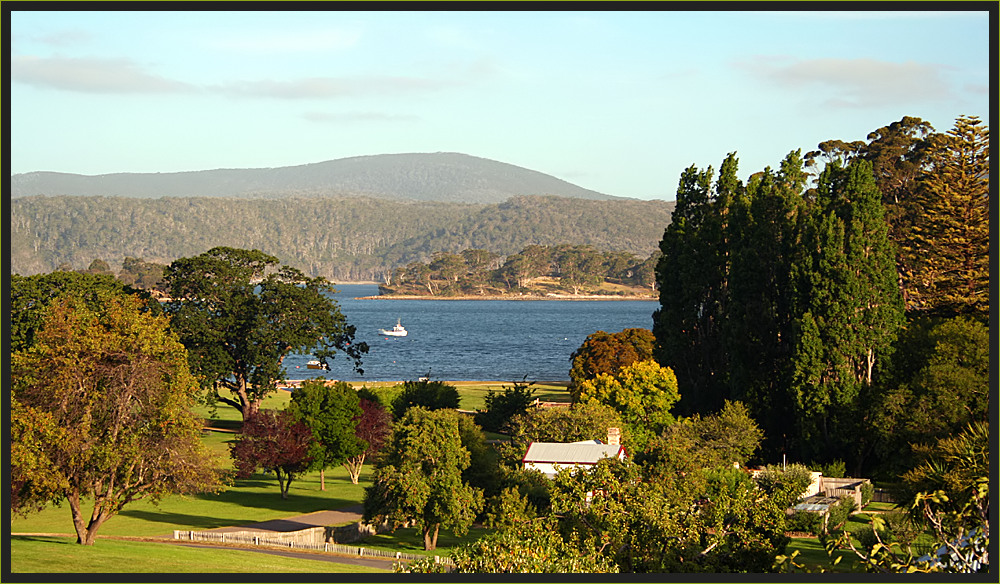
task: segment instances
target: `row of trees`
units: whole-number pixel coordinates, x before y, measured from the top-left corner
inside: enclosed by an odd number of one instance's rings
[[[219,403],[238,408],[247,423],[247,439],[238,468],[244,474],[250,465],[284,470],[283,496],[298,461],[253,458],[279,452],[250,438],[295,425],[286,417],[258,413],[261,401],[286,376],[281,362],[290,351],[310,352],[325,362],[342,351],[358,370],[367,345],[353,342],[354,331],[329,295],[331,285],[321,278],[310,278],[257,250],[215,248],[199,256],[174,261],[164,275],[173,300],[161,303],[144,290],[133,288],[103,270],[12,277],[10,295],[12,390],[10,394],[12,416],[11,499],[14,512],[28,512],[54,500],[69,500],[80,544],[92,544],[98,528],[130,501],[169,494],[219,489],[223,479],[199,439],[200,422],[191,410],[199,395],[214,408]],[[372,440],[363,437],[352,440],[330,434],[319,412],[355,393],[339,386],[340,394],[315,403],[304,401],[312,392],[304,392],[292,417],[306,429],[294,432],[289,442],[306,448],[309,463],[324,468],[335,461],[346,463],[355,479]],[[80,505],[88,495],[95,501],[89,520]],[[360,405],[355,402],[349,418],[354,421]],[[355,421],[349,432],[355,433],[362,423]]]
[[[903,409],[921,409],[922,397],[944,395],[944,386],[958,383],[960,398],[950,403],[937,397],[939,421],[921,437],[932,440],[986,414],[985,371],[978,350],[959,356],[947,346],[963,345],[983,334],[988,310],[988,131],[974,118],[960,118],[949,134],[929,134],[930,126],[912,117],[872,133],[868,143],[827,142],[803,158],[798,150],[789,154],[777,170],[766,169],[743,183],[736,177],[738,158],[730,153],[718,170],[689,167],[680,177],[675,214],[661,241],[662,259],[657,267],[661,306],[654,316],[657,361],[677,372],[681,414],[716,412],[725,400],[746,401],[767,435],[763,455],[772,459],[785,453],[801,460],[850,460],[852,472],[877,469],[898,454],[881,449],[886,442],[899,451]],[[947,381],[912,377],[942,358],[956,367]],[[914,326],[920,316],[968,318],[946,326],[939,323]],[[903,354],[932,329],[939,345]],[[807,162],[826,162],[810,188]]]
[[[603,252],[590,245],[565,245],[551,246],[530,245],[518,253],[504,257],[484,249],[467,249],[460,253],[436,252],[429,262],[414,262],[395,270],[384,289],[387,293],[424,293],[433,295],[480,294],[527,289],[531,280],[543,277],[557,278],[561,288],[577,294],[582,288],[608,282],[631,286],[654,287],[654,269],[658,256],[658,252],[644,260],[628,253],[620,252]]]

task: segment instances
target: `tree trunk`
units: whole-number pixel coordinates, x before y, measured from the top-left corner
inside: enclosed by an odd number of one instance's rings
[[[342,465],[348,470],[352,483],[356,485],[358,484],[360,474],[365,458],[365,453],[363,453],[358,456],[349,458]]]
[[[436,550],[436,542],[437,542],[440,523],[436,523],[425,527],[423,535],[424,537],[424,546],[425,551]]]
[[[325,469],[321,469],[320,472],[320,489],[321,491],[325,491]]]
[[[291,478],[290,474],[285,478],[284,474],[280,468],[274,468],[277,479],[279,483],[279,488],[282,499],[288,499],[288,491],[290,486]]]
[[[80,494],[76,491],[72,491],[67,497],[70,505],[74,526],[77,536],[77,543],[81,545],[93,545],[96,539],[97,532],[103,524],[111,515],[103,512],[99,512],[96,504],[90,520],[85,523],[80,506]]]

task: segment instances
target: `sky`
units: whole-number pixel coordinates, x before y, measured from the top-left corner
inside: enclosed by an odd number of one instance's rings
[[[808,152],[827,139],[864,140],[870,132],[907,116],[920,117],[944,133],[959,115],[975,115],[990,124],[990,12],[983,11],[784,11],[738,10],[669,10],[670,3],[649,4],[660,10],[478,11],[474,10],[350,11],[142,11],[134,2],[121,11],[13,10],[10,15],[9,173],[52,171],[92,175],[122,172],[162,172],[291,166],[365,155],[422,152],[457,152],[529,168],[608,195],[673,201],[681,171],[690,166],[717,168],[728,153],[737,152],[741,178],[779,163],[792,149]]]

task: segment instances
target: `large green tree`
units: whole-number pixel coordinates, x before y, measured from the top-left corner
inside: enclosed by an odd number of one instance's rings
[[[320,470],[320,489],[325,491],[325,470],[331,466],[343,464],[350,458],[364,453],[365,445],[356,434],[357,421],[363,413],[358,395],[352,386],[345,382],[335,382],[327,383],[323,378],[304,381],[291,395],[291,401],[288,407],[292,413],[306,424],[311,431],[313,441],[310,451],[314,469]]]
[[[806,190],[807,176],[799,150],[789,153],[776,171],[768,168],[751,176],[744,187],[735,177],[735,156],[728,156],[713,188],[710,171],[698,172],[693,167],[684,171],[678,193],[678,220],[666,229],[661,247],[664,254],[658,267],[661,307],[653,316],[658,361],[676,372],[681,396],[679,414],[709,414],[720,409],[726,399],[744,401],[765,432],[764,455],[771,457],[785,452],[810,457],[834,456],[835,437],[855,433],[861,390],[871,386],[877,367],[884,364],[903,315],[894,260],[882,207],[882,197],[871,174],[871,164],[848,149],[849,166],[841,167],[838,156],[831,156],[815,189]]]
[[[726,258],[723,250],[722,219],[729,204],[731,185],[728,178],[735,173],[736,163],[734,154],[724,164],[727,179],[719,179],[716,191],[712,190],[713,168],[699,171],[694,165],[684,170],[680,177],[677,192],[677,205],[660,244],[661,255],[657,268],[660,306],[654,314],[653,332],[656,338],[655,358],[663,365],[672,369],[677,376],[683,398],[680,408],[683,413],[710,410],[720,405],[725,394],[725,380],[715,372],[725,370],[726,353],[723,348],[721,330],[726,283]]]
[[[676,421],[671,410],[679,398],[676,377],[671,369],[660,366],[652,358],[627,365],[613,374],[601,374],[580,384],[579,402],[594,402],[606,405],[616,410],[629,427],[632,438],[637,448],[642,449],[646,443]]]
[[[867,418],[873,431],[863,442],[868,445],[872,459],[891,478],[914,463],[912,444],[928,443],[958,433],[970,422],[987,421],[990,404],[990,343],[988,327],[977,321],[963,316],[945,320],[921,319],[910,322],[899,338],[890,376],[882,381],[883,386],[871,401]]]
[[[725,353],[729,355],[728,368],[713,370],[712,374],[725,380],[727,390],[722,397],[746,403],[764,430],[766,438],[764,448],[771,455],[786,447],[786,437],[791,433],[787,426],[792,419],[789,405],[783,394],[787,383],[794,290],[791,284],[791,262],[798,250],[797,226],[801,212],[805,177],[799,150],[786,155],[777,171],[767,168],[749,179],[744,196],[735,200],[731,208],[727,233],[727,247],[730,259],[726,311],[720,318]],[[712,408],[700,410],[704,414],[717,410],[722,404],[717,397]],[[683,385],[679,388],[683,397],[687,390]]]
[[[335,289],[324,278],[308,278],[297,270],[280,264],[277,258],[256,250],[216,247],[200,255],[176,260],[168,268],[166,277],[173,299],[166,305],[174,328],[191,354],[191,365],[209,391],[209,400],[234,406],[246,417],[259,409],[260,400],[276,389],[276,381],[284,377],[283,359],[290,353],[311,353],[325,365],[339,351],[345,353],[360,373],[361,355],[368,351],[366,343],[354,343],[355,327],[349,324],[331,295]]]
[[[91,309],[84,300],[71,297],[61,299],[47,308],[31,347],[11,357],[11,466],[12,502],[21,509],[36,508],[40,498],[68,500],[78,543],[92,545],[101,526],[129,504],[142,498],[156,501],[169,494],[211,491],[221,486],[214,460],[200,440],[201,421],[192,414],[197,385],[188,368],[187,353],[168,326],[166,318],[145,313],[140,300],[127,295],[109,298],[100,310]],[[88,499],[93,500],[93,509],[87,514],[83,508]]]
[[[433,381],[429,379],[417,381],[406,381],[401,384],[401,390],[392,400],[392,413],[396,419],[401,419],[409,408],[416,406],[429,410],[448,409],[453,409],[459,406],[460,397],[455,386],[442,381]]]
[[[440,528],[452,529],[457,535],[465,534],[483,505],[483,496],[480,490],[472,487],[463,481],[462,473],[470,464],[470,453],[463,447],[459,429],[458,413],[452,410],[429,411],[419,407],[411,407],[395,426],[392,437],[384,452],[384,456],[374,471],[373,484],[365,490],[364,505],[364,521],[386,521],[395,528],[412,520],[423,535],[424,547],[427,551],[435,549]]]
[[[143,300],[143,309],[155,314],[161,312],[161,307],[147,292],[131,288],[109,274],[58,271],[53,273],[29,276],[11,275],[10,286],[10,348],[12,352],[24,350],[33,345],[35,334],[40,327],[48,305],[57,298],[66,295],[84,300],[89,308],[98,310],[109,302],[111,298],[126,295],[134,295]]]

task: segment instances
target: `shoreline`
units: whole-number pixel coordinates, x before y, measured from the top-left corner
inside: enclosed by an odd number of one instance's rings
[[[509,386],[515,383],[521,383],[521,381],[495,380],[461,381],[436,380],[456,387],[471,386]],[[398,385],[410,380],[371,380],[367,381],[355,380],[339,380],[323,379],[328,383],[335,383],[339,381],[343,381],[353,386],[380,385]],[[305,379],[287,379],[279,382],[277,385],[277,390],[289,391],[299,386],[305,381],[317,378],[307,378]],[[539,380],[532,382],[535,385],[540,385],[561,386],[568,387],[572,380]]]
[[[658,297],[647,296],[584,295],[575,295],[548,294],[544,295],[470,295],[448,296],[418,295],[382,295],[355,297],[354,300],[477,300],[484,301],[497,300],[520,301],[657,301]]]

